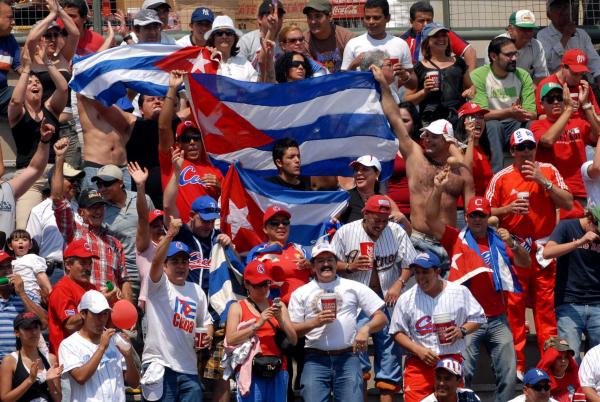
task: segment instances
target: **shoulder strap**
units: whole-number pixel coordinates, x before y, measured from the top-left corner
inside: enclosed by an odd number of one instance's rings
[[[252,299],[248,298],[245,300],[247,300],[260,312],[258,313],[262,313],[262,311],[259,307]],[[270,320],[271,319],[267,319],[266,321],[273,329],[273,330],[277,331],[277,329],[274,325]]]

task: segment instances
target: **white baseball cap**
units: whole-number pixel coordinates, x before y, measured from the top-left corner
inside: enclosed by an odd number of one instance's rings
[[[348,165],[353,168],[358,164],[368,167],[375,167],[379,173],[382,170],[380,161],[375,156],[371,155],[363,155],[356,160],[352,162]]]
[[[421,133],[426,131],[436,135],[443,135],[446,141],[458,144],[458,142],[454,136],[453,126],[450,122],[444,119],[439,119],[432,122],[427,126],[420,129]],[[421,134],[421,138],[424,136]]]
[[[535,139],[534,134],[529,129],[521,128],[513,132],[510,139],[510,145],[517,145],[524,142],[528,142],[538,143]]]
[[[322,242],[314,245],[311,251],[311,258],[313,259],[317,257],[319,255],[326,252],[333,254],[336,258],[337,260],[337,256],[334,249],[330,243],[326,241]]]
[[[142,9],[154,9],[161,5],[165,4],[166,5],[170,8],[171,8],[167,1],[163,0],[145,0],[142,5]]]
[[[111,309],[106,298],[103,294],[96,290],[88,290],[82,297],[80,302],[78,306],[79,311],[85,310],[89,310],[93,313],[98,314],[104,311]]]

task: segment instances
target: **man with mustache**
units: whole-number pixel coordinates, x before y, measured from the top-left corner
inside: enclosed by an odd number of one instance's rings
[[[536,118],[534,87],[532,79],[528,72],[516,66],[518,55],[518,50],[513,40],[505,37],[497,37],[492,40],[488,47],[488,56],[491,63],[480,67],[471,72],[471,79],[476,88],[476,97],[472,100],[482,108],[491,111],[485,115],[486,129],[492,151],[491,165],[494,172],[501,170],[503,166],[503,152],[508,143],[511,133],[520,128],[526,127],[529,122]]]

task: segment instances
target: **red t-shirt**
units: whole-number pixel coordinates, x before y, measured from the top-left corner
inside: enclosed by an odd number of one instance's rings
[[[587,121],[579,118],[570,118],[560,137],[552,147],[547,147],[541,144],[537,147],[536,160],[549,163],[555,166],[563,177],[570,191],[574,197],[581,198],[586,198],[587,196],[581,173],[581,166],[587,159],[585,148],[586,144],[593,145],[590,139],[590,126]],[[534,133],[536,140],[539,142],[543,134],[555,123],[547,119],[533,121],[529,129]]]
[[[538,116],[545,114],[544,110],[541,104],[540,92],[543,85],[549,82],[553,82],[562,85],[557,76],[556,73],[547,77],[540,81],[536,88],[535,98],[537,111]],[[591,89],[589,92],[589,101],[594,107],[596,114],[600,114],[600,109],[599,107],[593,91]],[[572,118],[584,116],[584,111],[581,107],[581,104],[579,109],[572,114]],[[579,90],[578,87],[569,87],[570,93],[578,93]]]
[[[483,150],[480,145],[477,145],[474,150],[473,159],[473,167],[472,172],[474,184],[474,190],[476,196],[484,196],[488,185],[490,181],[493,176],[493,172],[489,161],[486,154]]]
[[[387,195],[395,202],[402,213],[409,217],[410,215],[410,194],[408,184],[408,179],[406,175],[406,162],[400,155],[396,155],[394,162],[393,171],[392,175],[387,183]]]
[[[195,162],[184,160],[179,180],[179,189],[176,200],[176,204],[181,218],[184,222],[188,221],[192,203],[199,197],[204,195],[208,195],[218,201],[219,196],[219,191],[214,187],[205,187],[201,179],[205,174],[214,174],[221,183],[224,177],[218,169],[203,162]],[[173,169],[170,152],[161,152],[159,149],[159,159],[161,175],[161,180],[163,189],[166,187],[173,172]]]
[[[71,335],[66,329],[63,324],[69,317],[78,313],[78,305],[84,293],[89,290],[98,290],[93,284],[81,285],[75,282],[66,275],[56,284],[49,295],[48,308],[48,323],[50,346],[50,351],[54,354],[58,356],[58,348],[63,339]]]
[[[485,257],[489,255],[489,246],[487,237],[476,239],[481,255],[480,257],[476,251],[470,249],[459,237],[459,232],[456,228],[446,225],[446,229],[440,242],[447,252],[454,265],[463,263],[473,265],[473,261],[478,263],[474,266],[460,267],[465,269],[460,272],[469,271],[485,265],[489,268],[489,259]],[[493,281],[493,277],[491,272],[485,272],[473,276],[468,281],[462,284],[468,287],[472,294],[482,307],[487,317],[497,316],[506,312],[506,308],[502,292],[496,291]],[[458,267],[451,266],[449,280],[453,281],[459,279],[461,275],[455,276],[459,271]],[[460,252],[470,254],[470,259],[453,259],[452,257]],[[511,250],[507,248],[507,253],[512,262],[513,260],[513,254]]]
[[[80,38],[77,46],[76,53],[79,56],[84,56],[98,51],[103,44],[104,40],[103,36],[97,33],[90,29],[86,29],[84,33]]]
[[[543,187],[533,180],[527,180],[513,164],[505,168],[494,175],[488,187],[486,197],[490,202],[492,208],[498,208],[509,204],[516,200],[518,192],[529,192],[529,210],[527,214],[518,214],[510,213],[500,218],[500,226],[507,229],[510,233],[522,239],[530,238],[536,240],[549,236],[556,225],[556,206]],[[538,162],[541,173],[556,186],[568,191],[568,188],[558,170],[551,164]]]
[[[282,369],[286,371],[287,365],[286,357],[281,354],[281,352],[275,341],[275,328],[279,329],[281,328],[278,321],[274,318],[269,320],[273,326],[266,321],[261,327],[257,329],[256,334],[258,337],[263,356],[280,356],[283,360]],[[251,319],[255,319],[258,321],[259,317],[253,314],[249,309],[248,304],[251,304],[247,299],[240,302],[242,314],[241,322],[247,321]],[[272,305],[271,300],[268,305]]]

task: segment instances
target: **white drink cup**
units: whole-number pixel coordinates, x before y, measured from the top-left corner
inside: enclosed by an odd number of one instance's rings
[[[431,79],[434,84],[434,87],[430,90],[433,91],[439,91],[440,87],[440,80],[439,71],[435,70],[436,71],[430,71],[426,73],[425,78],[426,79]]]
[[[195,328],[194,339],[194,347],[196,350],[205,348],[205,346],[203,346],[204,338],[206,337],[207,333],[207,329],[203,327],[197,327],[199,328]]]
[[[529,199],[530,193],[528,192],[518,192],[517,195],[517,199],[526,200],[528,203],[529,205]],[[521,214],[526,214],[529,212],[525,212]]]
[[[337,298],[335,293],[325,293],[321,295],[320,296],[321,307],[323,311],[332,311],[335,315],[337,318]]]
[[[452,316],[448,313],[439,313],[433,315],[433,325],[434,329],[437,334],[439,343],[441,345],[447,345],[452,343],[446,336],[445,332],[449,327],[455,326],[455,322]]]

